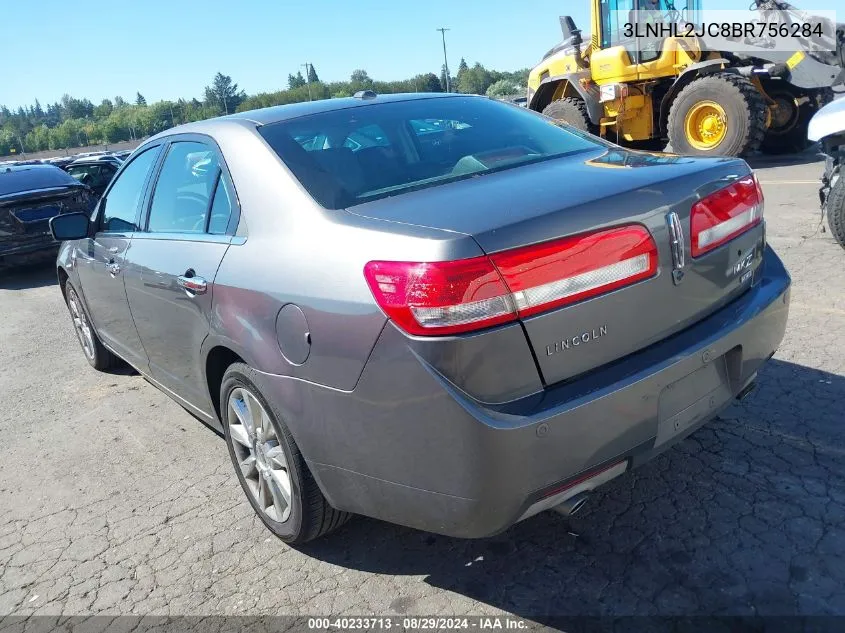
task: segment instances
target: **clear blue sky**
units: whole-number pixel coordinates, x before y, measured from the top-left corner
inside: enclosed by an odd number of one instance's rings
[[[201,97],[203,88],[218,70],[229,75],[249,94],[286,88],[287,76],[305,62],[313,63],[322,80],[346,80],[354,69],[363,67],[374,79],[402,79],[429,70],[439,74],[443,57],[438,26],[451,28],[447,35],[450,68],[454,72],[461,58],[503,71],[533,66],[547,50],[560,41],[558,16],[569,13],[588,32],[588,0],[355,0],[224,0],[115,0],[74,3],[63,0],[0,0],[5,51],[0,62],[0,103],[13,108],[39,99],[42,104],[59,100],[64,93],[96,102],[119,95],[133,101],[138,90],[149,100]],[[806,9],[836,9],[842,0],[792,0]],[[711,0],[707,5],[714,8],[746,8],[748,0]]]
[[[277,90],[287,86],[287,76],[306,62],[313,63],[322,81],[346,80],[355,68],[365,68],[373,79],[403,79],[422,72],[439,72],[444,59],[438,27],[452,28],[447,34],[450,69],[455,70],[461,58],[505,71],[534,65],[560,38],[558,17],[570,0],[351,0],[227,0],[116,0],[75,3],[64,0],[0,0],[5,45],[12,45],[17,54],[4,53],[0,65],[0,103],[12,107],[32,103],[36,96],[42,103],[58,101],[64,93],[96,102],[119,95],[133,100],[137,90],[149,101],[200,96],[217,70],[229,75],[248,93]]]

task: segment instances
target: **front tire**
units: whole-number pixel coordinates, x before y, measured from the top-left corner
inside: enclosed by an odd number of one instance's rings
[[[246,364],[236,363],[228,368],[222,380],[220,406],[226,441],[237,477],[254,511],[273,534],[288,544],[302,544],[329,533],[346,522],[352,515],[332,508],[322,494],[281,415],[261,393],[256,384],[254,370]]]
[[[747,156],[759,150],[765,136],[766,126],[766,104],[763,97],[750,80],[735,73],[720,72],[695,79],[680,91],[672,104],[668,120],[668,134],[671,147],[676,153],[705,156]]]
[[[65,298],[79,342],[86,358],[90,365],[99,371],[106,371],[119,364],[119,359],[103,346],[93,327],[82,302],[72,284],[68,281],[65,285]]]
[[[551,103],[543,109],[542,113],[546,116],[567,124],[579,130],[593,134],[597,132],[597,127],[593,125],[590,119],[586,104],[582,99],[571,98],[567,97]]]
[[[832,235],[839,245],[845,248],[845,176],[840,175],[832,189],[827,200],[827,216]]]

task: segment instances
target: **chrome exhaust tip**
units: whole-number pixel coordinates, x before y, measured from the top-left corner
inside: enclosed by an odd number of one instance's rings
[[[582,509],[589,499],[589,493],[585,492],[577,494],[558,505],[553,508],[554,511],[564,516],[573,516]]]
[[[749,384],[739,392],[736,397],[737,401],[742,401],[749,397],[757,388],[757,384],[756,380]]]

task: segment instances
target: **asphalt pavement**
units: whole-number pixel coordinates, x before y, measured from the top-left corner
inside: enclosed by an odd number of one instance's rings
[[[469,541],[446,538],[359,517],[328,538],[297,550],[270,536],[252,512],[236,480],[222,439],[135,373],[98,374],[88,366],[77,343],[50,264],[0,277],[0,615],[54,614],[280,614],[295,615],[434,614],[515,614],[543,624],[560,615],[845,615],[845,253],[821,227],[817,193],[822,164],[806,156],[787,163],[760,163],[759,175],[767,197],[768,236],[793,276],[792,307],[786,337],[779,352],[761,374],[758,392],[656,460],[606,486],[572,522],[547,512],[490,539]]]

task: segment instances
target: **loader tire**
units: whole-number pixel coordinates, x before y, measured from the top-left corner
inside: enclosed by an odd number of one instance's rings
[[[544,115],[567,124],[579,130],[593,134],[596,134],[598,130],[597,126],[593,125],[590,119],[586,103],[580,99],[568,97],[552,102],[541,111]]]
[[[679,92],[672,104],[668,120],[668,135],[671,146],[676,153],[706,156],[747,156],[759,151],[765,136],[766,128],[766,103],[762,95],[747,78],[733,73],[721,72],[696,78]]]
[[[800,123],[794,128],[788,132],[779,134],[771,132],[767,133],[761,148],[763,153],[775,155],[780,155],[804,152],[812,144],[807,138],[808,132],[809,118],[806,122]]]
[[[813,103],[809,102],[799,106],[795,106],[796,95],[788,90],[767,90],[769,96],[777,102],[782,109],[782,113],[777,111],[766,134],[761,148],[764,153],[773,154],[785,154],[802,152],[811,145],[808,139],[808,129],[810,120],[816,111]]]
[[[827,200],[827,215],[831,233],[839,245],[845,248],[845,174],[842,174],[837,180],[831,191]]]

